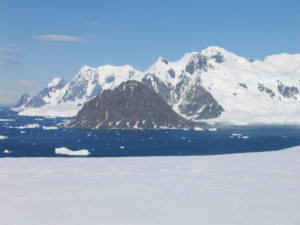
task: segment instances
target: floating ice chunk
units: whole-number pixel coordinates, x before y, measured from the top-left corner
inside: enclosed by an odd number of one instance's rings
[[[20,132],[21,134],[25,134],[27,132],[22,130]]]
[[[236,133],[231,133],[233,134],[229,137],[232,138],[241,138],[242,136],[242,134]]]
[[[12,151],[7,149],[6,148],[3,152],[3,153],[8,154],[12,153]]]
[[[203,131],[203,128],[199,127],[195,127],[194,130],[197,131]]]
[[[125,147],[124,146],[120,146],[120,149],[125,149]]]
[[[45,130],[57,130],[58,128],[59,127],[51,126],[46,127],[48,126],[43,126],[42,129]]]
[[[22,129],[28,129],[39,128],[42,126],[38,124],[25,124],[27,125],[16,127],[11,127],[11,126],[8,128]]]
[[[217,131],[217,128],[208,128],[208,131]]]
[[[90,154],[89,150],[84,149],[80,150],[74,150],[76,151],[67,148],[65,147],[61,147],[59,148],[55,148],[55,154],[62,155],[79,156],[86,156]]]
[[[247,136],[242,136],[243,139],[249,139],[251,137]]]
[[[0,119],[0,122],[9,122],[16,121],[14,119]]]
[[[0,140],[3,140],[9,138],[6,136],[0,135]]]

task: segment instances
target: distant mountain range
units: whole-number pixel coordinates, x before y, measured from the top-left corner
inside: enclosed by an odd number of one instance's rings
[[[268,56],[263,61],[247,59],[236,55],[219,47],[210,47],[199,52],[186,53],[179,61],[169,62],[161,56],[147,71],[141,72],[129,66],[101,66],[97,68],[86,66],[82,67],[72,81],[68,83],[60,78],[53,79],[46,87],[33,97],[23,96],[15,108],[21,115],[38,116],[75,116],[85,103],[104,91],[108,89],[113,89],[123,82],[129,80],[136,80],[141,82],[161,96],[179,115],[191,121],[225,122],[232,123],[300,123],[300,98],[299,94],[300,82],[300,54],[283,54]]]

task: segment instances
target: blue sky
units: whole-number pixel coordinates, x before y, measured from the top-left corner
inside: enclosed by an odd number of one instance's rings
[[[70,81],[82,65],[98,66],[106,64],[120,65],[129,64],[137,69],[144,70],[152,64],[159,55],[171,61],[179,59],[185,52],[199,51],[209,46],[216,45],[222,47],[239,55],[255,59],[262,59],[267,55],[281,53],[300,53],[300,0],[254,0],[250,1],[236,0],[193,1],[189,0],[182,1],[156,0],[141,1],[129,0],[77,0],[53,0],[49,1],[31,0],[0,0],[0,105],[13,104],[22,93],[27,92],[33,94],[39,90],[54,77],[58,76]]]

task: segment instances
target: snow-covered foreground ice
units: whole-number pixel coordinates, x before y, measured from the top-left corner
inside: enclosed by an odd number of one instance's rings
[[[110,225],[222,225],[300,225],[300,146],[281,151],[210,156],[168,157],[97,158],[2,158],[0,165],[0,212],[1,224],[10,225],[97,225],[101,224]]]

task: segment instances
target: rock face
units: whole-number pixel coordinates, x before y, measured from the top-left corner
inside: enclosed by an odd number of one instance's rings
[[[112,90],[106,90],[91,100],[84,104],[83,108],[79,112],[73,121],[72,121],[66,126],[70,127],[83,128],[106,129],[170,129],[175,128],[179,129],[188,128],[193,128],[194,124],[185,119],[180,116],[167,104],[165,100],[154,91],[142,83],[134,80],[130,80],[120,84],[119,86]]]
[[[30,101],[31,97],[29,94],[25,93],[26,94],[23,94],[18,102],[14,107],[17,108],[24,105]]]

